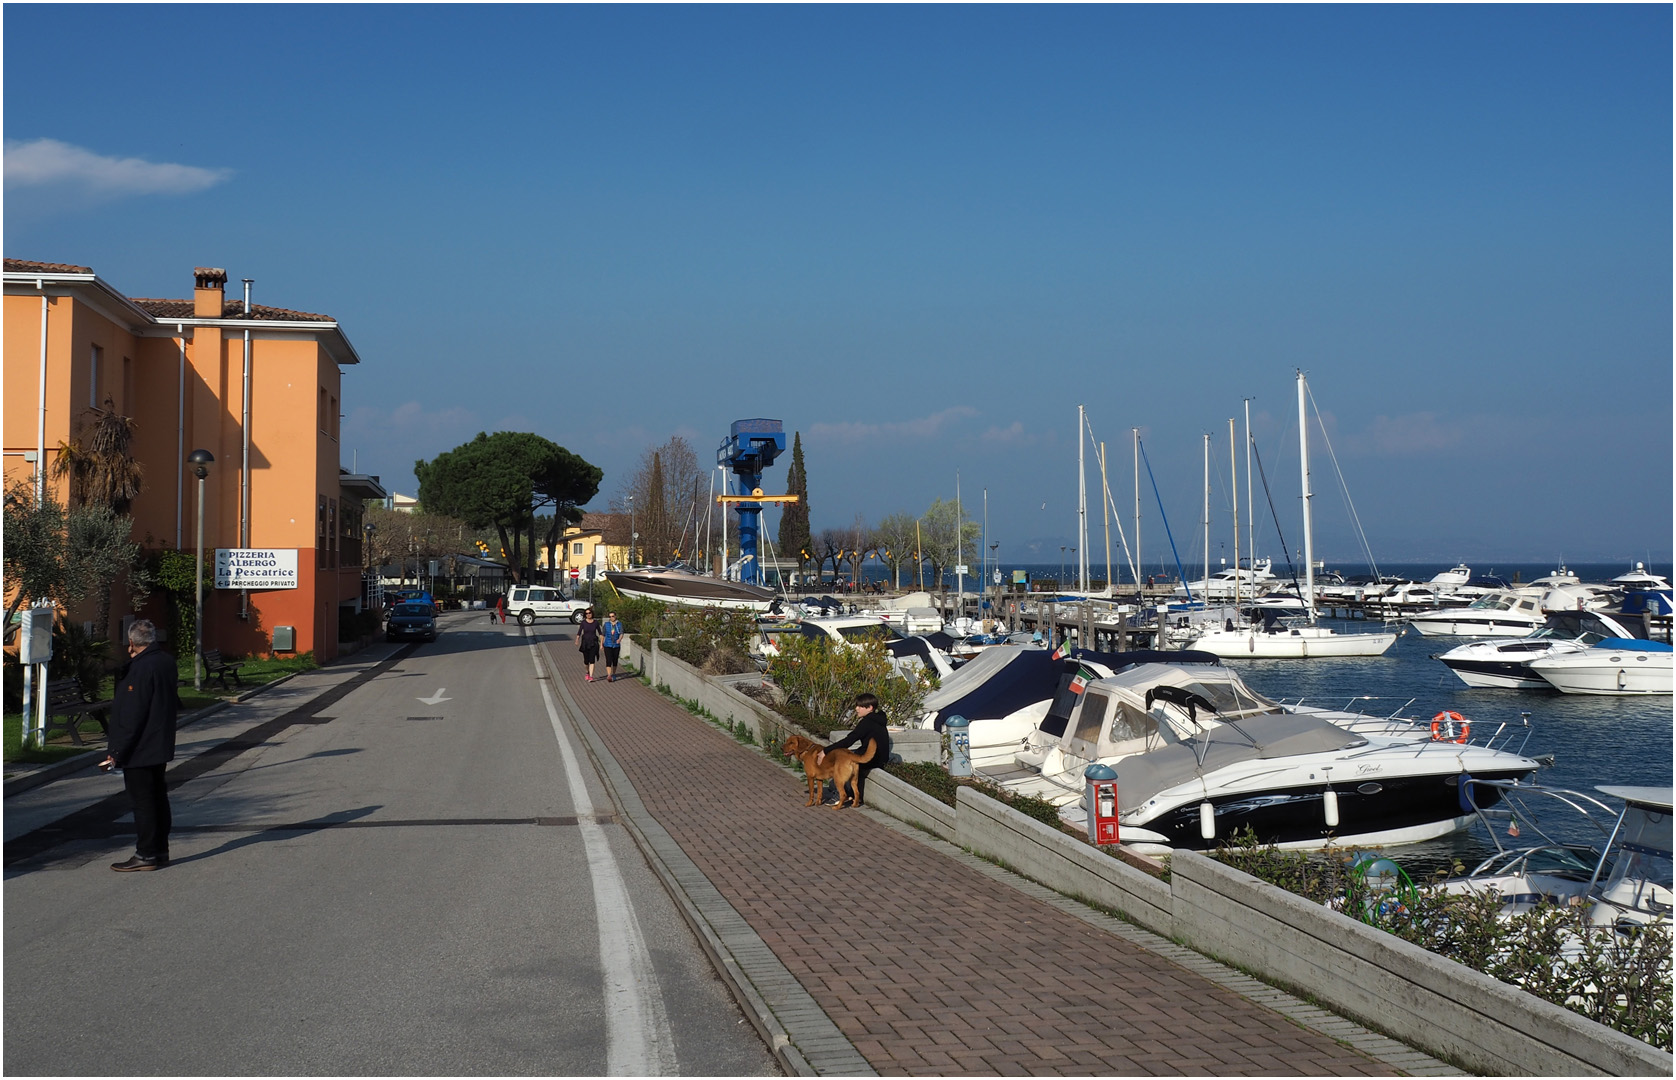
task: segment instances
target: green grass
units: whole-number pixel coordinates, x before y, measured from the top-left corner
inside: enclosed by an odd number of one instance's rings
[[[55,730],[53,741],[43,748],[26,750],[22,746],[22,729],[23,717],[21,713],[8,713],[4,715],[3,755],[5,762],[49,763],[88,752],[89,746],[76,746],[69,741],[69,736],[60,729]],[[87,717],[79,724],[79,730],[85,735],[90,735],[102,741],[103,735],[97,721]]]
[[[206,678],[202,691],[195,691],[191,685],[193,673],[191,657],[177,659],[177,670],[183,681],[179,689],[182,715],[231,699],[239,694],[297,672],[311,670],[317,667],[312,652],[294,656],[271,659],[253,659],[242,662],[239,674],[242,686],[230,679],[228,690]],[[7,713],[4,718],[3,755],[6,762],[49,763],[85,752],[87,748],[70,743],[68,734],[56,729],[52,740],[45,748],[27,749],[22,748],[22,716],[18,713]],[[79,726],[80,733],[102,739],[102,732],[96,720],[87,717]],[[107,700],[114,695],[114,676],[106,676],[99,689],[98,699]]]

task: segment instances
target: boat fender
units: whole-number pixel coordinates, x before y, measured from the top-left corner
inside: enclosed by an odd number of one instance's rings
[[[1201,802],[1199,809],[1199,813],[1201,837],[1205,840],[1213,840],[1216,835],[1215,812],[1213,804],[1209,800]]]
[[[1337,828],[1340,822],[1339,807],[1337,792],[1329,786],[1323,793],[1324,817],[1325,825],[1329,828]]]
[[[1430,731],[1432,740],[1453,742],[1459,744],[1467,743],[1470,732],[1470,725],[1460,713],[1451,710],[1438,712],[1431,720]]]

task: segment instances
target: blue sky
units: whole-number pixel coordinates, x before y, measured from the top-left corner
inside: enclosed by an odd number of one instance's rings
[[[1200,531],[1202,432],[1217,436],[1212,548],[1227,531],[1226,422],[1247,399],[1289,543],[1297,543],[1295,368],[1306,370],[1367,536],[1381,560],[1668,559],[1672,549],[1672,27],[1669,7],[367,7],[10,5],[5,17],[6,255],[89,265],[130,296],[187,296],[194,264],[256,279],[256,301],[337,316],[365,361],[345,376],[344,460],[411,491],[411,464],[489,429],[536,430],[602,466],[602,505],[644,449],[679,432],[705,455],[737,417],[775,416],[805,436],[815,527],[925,508],[933,498],[989,491],[990,530],[1004,561],[1053,561],[1076,530],[1076,405],[1107,443],[1119,505],[1131,503],[1130,427],[1141,427],[1173,531],[1185,550]],[[1316,455],[1317,553],[1340,563],[1359,561],[1330,461]],[[1162,532],[1148,497],[1143,544],[1153,564]]]

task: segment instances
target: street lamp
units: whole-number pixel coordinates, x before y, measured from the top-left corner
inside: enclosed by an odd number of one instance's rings
[[[634,568],[634,548],[638,535],[634,528],[634,496],[631,495],[627,497],[631,516],[631,540],[628,553],[628,569]]]
[[[194,690],[202,692],[203,625],[203,589],[202,585],[204,497],[205,481],[214,458],[208,450],[195,449],[187,458],[198,481],[196,534],[195,621]]]
[[[1062,556],[1059,580],[1055,583],[1060,592],[1064,591],[1065,555],[1067,548],[1065,545],[1061,545],[1061,552]]]

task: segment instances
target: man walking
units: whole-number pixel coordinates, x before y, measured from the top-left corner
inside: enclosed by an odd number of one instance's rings
[[[157,870],[169,864],[168,841],[172,820],[164,773],[175,752],[175,735],[179,706],[176,658],[156,644],[155,625],[146,619],[131,623],[128,634],[129,663],[118,673],[109,722],[108,755],[100,765],[102,769],[121,768],[132,806],[137,836],[135,856],[112,866],[118,872]]]

